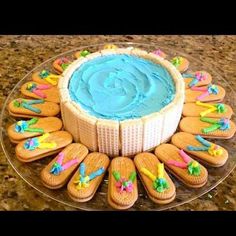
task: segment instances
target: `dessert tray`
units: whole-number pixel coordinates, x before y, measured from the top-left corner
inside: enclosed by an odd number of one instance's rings
[[[32,187],[42,194],[56,201],[71,207],[83,210],[113,210],[107,202],[108,176],[107,172],[95,195],[90,201],[81,203],[73,201],[68,195],[66,190],[66,186],[57,190],[47,189],[42,183],[40,177],[40,171],[56,156],[54,155],[42,159],[27,163],[20,162],[16,157],[15,150],[15,145],[10,140],[7,134],[7,127],[21,119],[10,116],[7,107],[10,101],[21,96],[20,93],[20,87],[32,78],[32,74],[36,71],[46,70],[53,71],[52,63],[58,58],[62,57],[66,57],[72,60],[76,60],[74,56],[77,51],[87,50],[91,52],[95,52],[103,48],[108,43],[100,43],[102,44],[91,45],[80,47],[58,55],[48,60],[36,67],[17,83],[7,98],[2,108],[0,120],[1,128],[0,137],[3,150],[9,163],[21,178]],[[208,181],[203,187],[196,189],[188,187],[184,185],[170,173],[168,172],[176,187],[176,199],[170,203],[164,205],[156,204],[149,199],[145,190],[139,178],[138,179],[138,199],[129,211],[139,210],[146,211],[150,210],[155,211],[166,210],[189,202],[207,193],[221,183],[233,170],[236,164],[236,136],[234,136],[230,139],[211,139],[210,141],[215,143],[223,147],[228,151],[229,157],[225,165],[221,167],[217,168],[206,166],[208,173]],[[211,74],[213,82],[225,88],[226,93],[224,102],[232,107],[234,111],[236,108],[236,101],[232,98],[236,98],[236,94],[230,86],[214,69],[211,65],[204,61],[201,57],[195,58],[191,56],[161,45],[124,42],[113,42],[111,43],[119,47],[132,47],[142,49],[151,52],[159,48],[167,54],[167,61],[176,56],[181,56],[187,59],[190,63],[188,71],[204,70]],[[231,119],[235,123],[236,121],[234,114]]]

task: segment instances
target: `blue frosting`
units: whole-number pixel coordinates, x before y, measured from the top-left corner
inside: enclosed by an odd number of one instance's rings
[[[69,92],[71,99],[80,105],[90,114],[98,118],[111,119],[120,121],[128,119],[138,118],[159,111],[173,100],[175,96],[175,87],[173,79],[167,70],[160,65],[136,56],[121,54],[119,55],[115,54],[98,57],[84,63],[72,74],[69,85]]]

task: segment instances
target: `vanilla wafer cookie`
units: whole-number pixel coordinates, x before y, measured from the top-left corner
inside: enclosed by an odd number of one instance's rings
[[[142,152],[143,144],[143,123],[141,119],[135,119],[133,120],[121,121],[120,124],[120,129],[121,135],[120,133],[121,141],[121,151],[123,156],[131,156],[137,153]]]
[[[38,136],[44,133],[50,133],[55,131],[59,131],[62,127],[62,121],[58,118],[56,117],[52,117],[38,118],[35,117],[29,120],[24,120],[18,121],[7,128],[7,132],[10,139],[12,143],[18,143],[23,140],[33,137]]]
[[[80,202],[85,202],[91,200],[95,194],[102,180],[109,165],[109,159],[107,155],[101,153],[95,152],[91,153],[90,153],[80,165],[78,169],[69,182],[67,186],[68,195],[75,201]]]
[[[132,160],[126,157],[117,157],[113,159],[112,160],[109,168],[109,172],[108,195],[108,201],[109,205],[116,209],[127,209],[133,206],[133,205],[136,201],[138,197],[138,192],[135,166]]]
[[[79,58],[88,56],[91,52],[88,50],[81,50],[83,51],[78,51],[74,54],[75,58],[79,59],[77,58]]]
[[[181,73],[187,70],[189,66],[189,62],[186,58],[179,56],[177,56],[173,58],[172,57],[171,62]]]
[[[118,156],[119,154],[119,122],[117,121],[111,121],[99,119],[97,123],[96,124],[97,128],[98,146],[99,152],[104,153],[105,153],[110,156]]]
[[[160,204],[165,204],[169,203],[174,200],[174,199],[176,195],[176,189],[174,184],[164,169],[164,164],[160,163],[160,162],[154,154],[146,152],[138,154],[134,157],[134,162],[137,169],[142,182],[145,188],[150,199],[154,202]]]
[[[199,188],[205,185],[207,181],[208,175],[206,168],[197,162],[189,156],[182,150],[171,144],[160,144],[155,150],[155,154],[158,158],[158,159],[164,163],[166,168],[177,178],[182,182],[189,187],[195,188]]]
[[[184,79],[185,83],[185,89],[190,88],[194,86],[198,87],[203,86],[205,86],[211,83],[212,82],[212,78],[210,74],[208,72],[204,71],[197,71],[193,73],[183,73],[182,75]]]
[[[232,138],[236,131],[236,127],[235,123],[230,120],[226,118],[216,119],[218,118],[197,117],[184,117],[180,122],[179,126],[181,131],[197,135],[200,135],[207,138],[227,139]]]
[[[58,103],[60,102],[59,97],[59,93],[58,89],[54,86],[50,85],[42,84],[35,82],[31,81],[22,85],[20,89],[21,92],[25,97],[39,99],[43,99],[46,101]]]
[[[66,146],[72,142],[72,138],[71,134],[65,131],[57,131],[50,133],[46,133],[40,136],[32,138],[22,141],[21,142],[17,144],[16,149],[15,147],[16,156],[20,161],[25,162],[29,162],[37,160],[42,158],[59,152]]]
[[[219,102],[223,100],[225,96],[225,89],[219,85],[213,85],[211,84],[207,86],[198,87],[194,86],[190,88],[186,89],[185,94],[185,103],[189,103],[198,101],[207,102]]]
[[[59,114],[60,110],[60,106],[57,104],[52,102],[48,102],[42,99],[38,100],[31,100],[22,98],[18,98],[13,100],[8,104],[8,110],[10,115],[16,117],[26,117],[24,118],[38,117],[55,116]]]
[[[37,71],[32,74],[32,80],[37,83],[42,84],[50,85],[53,86],[57,86],[59,82],[60,78],[60,75],[58,75],[51,73],[47,70],[43,70],[41,71]]]
[[[65,69],[72,63],[72,61],[66,57],[62,57],[57,59],[53,62],[53,64],[52,65],[54,70],[55,70],[56,73],[61,74],[62,74]]]
[[[63,187],[67,182],[70,178],[74,171],[87,155],[88,153],[88,149],[83,145],[79,143],[74,143],[70,144],[57,155],[41,172],[40,176],[43,184],[47,187],[51,189],[57,189]]]
[[[197,159],[204,164],[206,164],[210,166],[217,167],[223,166],[226,162],[228,158],[228,154],[227,150],[222,147],[221,146],[208,141],[199,135],[193,135],[189,133],[183,132],[178,132],[172,136],[171,142],[177,147],[194,156],[195,159]]]
[[[229,105],[222,103],[205,103],[198,101],[194,103],[188,103],[184,104],[183,109],[183,116],[200,117],[198,116],[202,117],[219,118],[224,117],[230,119],[233,114],[233,110],[232,109]]]

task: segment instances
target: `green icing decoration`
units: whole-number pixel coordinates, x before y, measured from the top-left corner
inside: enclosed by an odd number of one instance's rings
[[[164,190],[169,188],[168,181],[167,183],[166,179],[162,178],[156,178],[156,179],[153,183],[153,187],[157,192],[161,192],[159,193],[166,191]]]
[[[135,182],[134,181],[136,177],[136,172],[132,172],[130,175],[129,179],[131,182]]]
[[[194,162],[195,161],[191,161],[188,165],[188,172],[190,175],[199,176],[200,174],[200,165],[199,165],[196,161],[195,163],[196,163],[197,163],[197,165],[195,164],[196,165],[194,166]]]
[[[116,171],[112,171],[114,172],[112,173],[116,181],[119,181],[121,177],[120,178],[120,173]]]
[[[64,70],[70,65],[68,63],[65,63],[61,64],[62,69]]]
[[[81,50],[80,56],[85,57],[91,53],[87,50],[83,50],[82,52]]]

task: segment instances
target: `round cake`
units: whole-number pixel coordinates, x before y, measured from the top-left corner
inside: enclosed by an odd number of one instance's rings
[[[168,61],[153,53],[149,53],[140,49],[130,48],[119,48],[115,49],[107,49],[87,55],[76,60],[64,71],[58,85],[60,93],[61,107],[62,117],[65,129],[72,134],[75,142],[79,142],[85,145],[92,151],[97,151],[108,154],[110,156],[131,156],[141,152],[151,150],[161,143],[168,141],[176,130],[181,116],[184,100],[185,85],[182,76],[174,66]]]

